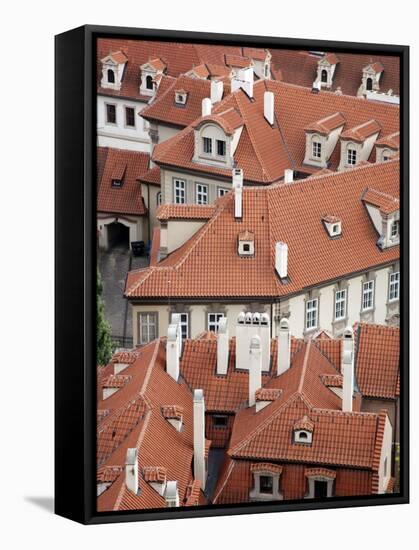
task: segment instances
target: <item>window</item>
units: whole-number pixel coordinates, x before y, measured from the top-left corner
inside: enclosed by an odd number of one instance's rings
[[[387,477],[388,469],[388,461],[387,456],[384,461],[384,477]]]
[[[340,320],[345,318],[346,316],[346,307],[347,295],[347,291],[345,288],[344,290],[336,291],[335,296],[335,320]]]
[[[125,107],[125,125],[128,127],[135,127],[135,111],[133,107]]]
[[[209,331],[218,332],[219,324],[220,319],[225,316],[221,313],[208,313],[208,329]]]
[[[323,69],[321,72],[321,82],[323,83],[327,83],[328,79],[327,69]]]
[[[321,143],[317,141],[313,141],[312,146],[312,153],[314,158],[321,158]]]
[[[146,88],[149,90],[153,90],[153,79],[151,75],[148,75],[146,78]]]
[[[390,274],[389,281],[389,301],[395,301],[399,299],[400,287],[400,272],[395,272]]]
[[[313,433],[310,431],[299,429],[294,431],[294,443],[311,444],[312,442]]]
[[[317,498],[327,498],[328,494],[328,482],[326,481],[315,480],[314,483],[314,497]]]
[[[244,243],[243,246],[243,251],[246,252],[250,252],[250,244],[248,243]]]
[[[196,184],[196,203],[199,204],[208,204],[208,186],[203,184]]]
[[[306,330],[310,330],[315,328],[317,327],[318,307],[318,300],[317,298],[312,300],[308,300],[306,303]]]
[[[162,197],[161,192],[158,192],[156,196],[156,202],[157,206],[161,205],[162,201]]]
[[[261,475],[259,478],[259,492],[265,494],[273,494],[273,476]]]
[[[226,428],[228,423],[228,417],[225,415],[214,415],[213,418],[213,424],[215,428]]]
[[[189,314],[187,313],[181,313],[180,316],[180,324],[182,339],[185,339],[189,337]]]
[[[112,104],[106,104],[106,122],[112,124],[116,124],[116,105]]]
[[[357,156],[357,152],[355,149],[349,148],[347,150],[347,164],[350,165],[354,165],[356,164]]]
[[[216,140],[217,146],[217,155],[220,156],[225,156],[226,154],[226,142],[223,140]]]
[[[335,234],[333,235],[340,233],[339,228],[339,224],[334,224],[332,227],[332,234]]]
[[[222,197],[223,196],[229,192],[229,189],[225,188],[223,188],[219,187],[217,192],[218,196],[218,197]]]
[[[264,74],[265,78],[267,78],[269,73],[269,66],[266,64],[264,67]]]
[[[391,226],[391,238],[393,239],[399,236],[399,232],[400,222],[397,220],[393,222]]]
[[[203,137],[203,152],[207,154],[211,154],[212,152],[212,139],[207,137]]]
[[[373,82],[371,77],[368,77],[366,80],[366,89],[367,91],[371,91],[373,88]]]
[[[115,74],[113,70],[112,69],[108,69],[107,73],[107,77],[108,83],[115,83]]]
[[[174,179],[174,200],[175,204],[182,204],[186,203],[186,182],[183,180],[178,179]]]
[[[140,344],[145,344],[157,338],[157,313],[140,313],[138,317],[139,323],[139,340]]]
[[[120,179],[112,179],[112,187],[119,188],[123,187],[122,186],[122,180]]]
[[[373,308],[374,300],[374,281],[368,281],[363,283],[362,292],[362,310],[368,310]]]

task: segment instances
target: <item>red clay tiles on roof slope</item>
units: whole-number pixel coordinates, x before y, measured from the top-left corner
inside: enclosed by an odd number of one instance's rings
[[[140,175],[139,180],[141,182],[148,183],[153,185],[160,186],[161,182],[161,172],[160,167],[156,166],[146,171]]]
[[[199,219],[206,220],[210,219],[215,212],[215,206],[213,205],[176,204],[167,203],[159,206],[156,212],[156,216],[158,220],[163,221],[174,219]]]
[[[184,382],[176,383],[165,371],[165,347],[162,341],[158,340],[142,348],[140,358],[124,371],[132,377],[132,381],[104,402],[97,403],[99,408],[109,407],[113,416],[113,406],[126,407],[138,393],[142,396],[146,403],[146,409],[142,421],[137,423],[123,440],[106,459],[105,465],[125,465],[126,449],[132,447],[137,447],[139,468],[139,494],[135,495],[125,488],[123,472],[113,484],[114,485],[97,498],[99,511],[118,509],[134,509],[164,507],[165,501],[143,478],[141,469],[149,467],[163,467],[167,469],[167,480],[177,480],[181,503],[186,494],[186,490],[191,481],[191,467],[193,451],[192,436],[193,429],[192,420],[192,394]],[[161,415],[161,407],[169,403],[183,408],[183,428],[180,433]],[[108,416],[103,422],[109,424]],[[97,429],[101,430],[101,423]]]
[[[345,124],[346,120],[341,113],[338,112],[322,119],[312,123],[305,127],[305,131],[309,131],[327,135],[333,130]]]
[[[363,396],[370,397],[388,399],[395,399],[398,394],[397,388],[399,375],[400,343],[400,333],[399,328],[368,324],[359,324],[356,333],[357,343],[356,366],[356,377],[358,385]]]
[[[375,206],[379,208],[382,213],[387,214],[392,213],[400,209],[400,203],[399,198],[372,188],[368,188],[362,197],[363,201]]]
[[[141,152],[107,148],[106,161],[103,160],[105,153],[102,147],[98,147],[98,176],[101,176],[98,181],[97,194],[97,208],[98,212],[114,214],[140,215],[144,215],[146,211],[141,192],[141,187],[137,180],[141,174],[147,170],[149,163],[149,154]],[[120,176],[115,176],[116,168],[123,179],[122,180],[122,187],[112,187],[112,179],[119,179]]]
[[[341,134],[341,138],[343,139],[361,142],[365,141],[369,137],[381,131],[381,125],[375,120],[371,120],[349,129],[345,131]]]
[[[239,222],[234,219],[233,194],[228,194],[217,203],[215,215],[186,243],[158,265],[147,269],[130,272],[126,280],[125,295],[131,298],[172,296],[181,297],[224,297],[243,296],[276,297],[298,292],[306,287],[398,260],[399,246],[381,250],[376,246],[377,234],[360,199],[368,185],[393,196],[399,195],[399,161],[389,161],[340,173],[262,189],[245,187],[243,193],[243,217]],[[288,243],[289,284],[282,284],[276,274],[274,267],[275,244],[278,240]],[[330,240],[324,230],[321,218],[325,211],[330,211],[342,220],[345,231],[340,239]],[[247,229],[255,235],[255,257],[243,259],[237,254],[237,234]]]
[[[363,69],[371,63],[377,60],[385,67],[380,79],[380,90],[386,92],[391,89],[395,94],[399,94],[400,86],[400,65],[398,57],[384,56],[379,57],[359,54],[352,54],[339,53],[339,62],[336,67],[333,77],[333,91],[340,87],[344,94],[356,96],[361,83]],[[284,81],[311,88],[313,82],[317,76],[317,67],[320,57],[305,51],[283,50],[270,48],[274,70],[280,70]]]
[[[195,65],[199,65],[204,62],[213,63],[223,65],[225,52],[240,53],[240,49],[236,47],[208,45],[198,45],[176,42],[163,42],[142,40],[108,39],[101,38],[97,42],[97,78],[98,92],[105,95],[117,96],[141,99],[147,103],[150,98],[139,94],[141,66],[154,58],[160,58],[167,68],[165,74],[176,77],[187,72]],[[120,91],[99,87],[102,73],[100,60],[110,53],[122,49],[128,58]]]
[[[399,131],[394,133],[386,136],[384,136],[378,140],[377,139],[376,145],[379,146],[385,146],[398,150],[400,146],[400,135]]]
[[[305,475],[306,477],[317,476],[328,477],[326,478],[335,479],[336,477],[336,473],[335,471],[324,468],[306,468],[305,471]]]

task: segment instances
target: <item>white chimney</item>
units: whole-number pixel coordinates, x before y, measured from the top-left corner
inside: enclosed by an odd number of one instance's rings
[[[320,92],[321,88],[321,84],[320,80],[318,81],[314,81],[312,87],[312,93],[316,93]]]
[[[280,278],[283,279],[287,277],[288,273],[287,269],[288,265],[288,245],[283,242],[277,242],[275,249],[275,268]]]
[[[227,321],[227,317],[222,317],[219,321],[218,326],[217,349],[217,364],[216,371],[218,375],[226,375],[228,367],[229,342],[229,338]]]
[[[242,203],[243,181],[243,170],[234,168],[232,172],[232,184],[234,192],[234,203],[235,218],[242,218]]]
[[[249,353],[250,357],[249,374],[249,406],[252,406],[256,404],[256,399],[255,395],[257,390],[261,388],[262,382],[262,357],[261,340],[259,336],[255,335],[251,337]]]
[[[277,340],[278,344],[277,365],[277,375],[280,375],[290,368],[290,334],[289,321],[285,318],[281,318],[279,326],[279,332]]]
[[[221,101],[223,94],[223,83],[222,81],[212,80],[210,86],[210,95],[211,103],[213,104],[217,102]]]
[[[294,179],[294,171],[291,169],[285,169],[284,174],[284,183],[292,183]]]
[[[138,454],[136,448],[128,448],[126,453],[125,472],[125,481],[127,489],[136,494],[138,493]]]
[[[237,74],[235,75],[231,81],[231,91],[234,92],[239,89],[242,88],[251,99],[253,96],[253,90],[254,76],[253,67],[242,69],[237,70]]]
[[[211,114],[212,106],[211,99],[209,98],[204,98],[202,101],[202,117],[207,116]]]
[[[274,125],[274,96],[273,92],[268,91],[264,91],[264,116],[270,125]]]
[[[166,488],[164,496],[166,502],[166,506],[169,507],[179,507],[180,503],[179,498],[179,494],[177,485],[177,481],[168,481],[166,485]]]
[[[193,406],[193,434],[194,456],[194,478],[200,481],[202,490],[204,490],[206,481],[205,460],[205,407],[203,391],[202,389],[194,389]]]
[[[354,384],[354,337],[352,327],[347,327],[344,331],[342,344],[343,348],[342,352],[342,369],[341,367],[343,378],[342,403],[342,411],[351,412],[352,408]]]
[[[254,313],[252,317],[252,322],[253,328],[248,330],[251,331],[250,337],[253,335],[258,335],[261,340],[262,370],[265,372],[269,372],[270,366],[270,349],[271,345],[270,328],[270,319],[268,313]]]
[[[180,345],[179,341],[180,337],[180,329],[179,325],[175,324],[170,324],[168,328],[166,351],[166,369],[168,374],[176,381],[178,380],[179,376],[179,349]]]
[[[173,313],[171,317],[171,324],[173,324],[178,325],[179,329],[179,336],[180,336],[178,340],[178,354],[180,358],[182,354],[182,349],[181,320],[181,314],[179,313]]]

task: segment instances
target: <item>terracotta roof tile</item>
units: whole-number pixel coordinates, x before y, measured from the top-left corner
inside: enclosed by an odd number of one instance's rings
[[[283,470],[283,468],[281,465],[263,462],[261,463],[252,463],[250,467],[250,471],[253,473],[261,473],[266,472],[274,474],[281,474]]]
[[[130,381],[131,377],[129,376],[123,375],[117,374],[119,375],[110,375],[102,380],[102,387],[105,388],[121,388],[127,384]]]
[[[324,468],[306,468],[305,471],[305,476],[307,477],[320,476],[325,477],[331,479],[335,479],[336,477],[336,471]]]
[[[388,399],[395,399],[399,393],[398,389],[400,365],[400,332],[399,328],[368,324],[359,324],[356,333],[357,343],[356,366],[356,377],[359,388],[363,396]]]
[[[156,214],[157,219],[161,221],[166,221],[172,219],[196,219],[207,220],[211,218],[215,211],[215,206],[211,205],[180,204],[171,204],[167,203],[158,207]]]
[[[314,427],[314,424],[307,415],[304,415],[303,417],[295,422],[293,428],[295,430],[302,430],[313,431]]]
[[[345,131],[341,134],[341,138],[347,140],[351,140],[361,142],[365,141],[369,137],[381,131],[381,125],[375,120],[371,120],[354,127],[353,127]]]
[[[400,135],[399,131],[394,133],[386,136],[384,136],[376,141],[375,144],[377,146],[384,146],[397,150],[399,150],[400,144]]]
[[[112,356],[111,362],[116,363],[131,364],[135,362],[139,357],[141,352],[134,350],[129,350],[127,351],[120,351],[116,353]]]
[[[342,375],[337,374],[333,375],[328,374],[330,375],[321,375],[321,380],[325,386],[330,387],[332,387],[341,388],[343,383],[343,379]]]
[[[268,50],[260,48],[244,47],[243,48],[243,56],[246,57],[256,60],[264,61],[266,58],[270,56],[270,54]]]
[[[336,54],[332,53],[328,53],[322,58],[332,65],[335,65],[339,63],[340,61]]]
[[[140,182],[149,183],[158,186],[160,186],[161,182],[161,172],[160,167],[156,166],[142,173],[138,178]]]
[[[185,506],[195,506],[199,504],[200,495],[201,491],[201,483],[199,480],[195,480],[187,487]]]
[[[174,419],[181,420],[183,417],[183,408],[175,405],[166,405],[161,407],[162,415],[167,419]]]
[[[98,147],[98,165],[103,166],[98,172],[99,177],[97,187],[97,208],[98,212],[115,214],[138,215],[144,215],[146,211],[141,192],[140,185],[137,180],[141,174],[147,170],[149,162],[149,156],[147,153],[132,151]],[[113,179],[122,180],[122,187],[115,187],[111,184]],[[106,159],[104,162],[105,150],[106,152]]]
[[[274,401],[280,397],[282,393],[282,389],[266,388],[259,388],[255,393],[255,397],[256,401]]]
[[[342,126],[345,125],[346,121],[345,117],[339,112],[312,123],[305,127],[305,131],[314,132],[326,135],[329,134],[333,130]]]
[[[252,60],[248,57],[241,56],[237,55],[225,55],[225,61],[226,65],[234,67],[242,68],[246,68],[252,66]]]
[[[147,466],[142,469],[142,473],[145,481],[150,482],[159,482],[161,483],[166,481],[167,477],[167,470],[165,467],[153,466]]]
[[[363,201],[375,206],[379,208],[382,213],[387,214],[395,212],[400,209],[400,203],[399,198],[372,188],[367,188],[362,197]]]

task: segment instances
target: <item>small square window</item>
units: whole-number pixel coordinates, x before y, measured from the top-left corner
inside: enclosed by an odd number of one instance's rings
[[[226,142],[223,140],[217,140],[217,155],[220,156],[225,156],[226,154]]]
[[[128,127],[135,127],[135,111],[133,107],[125,107],[125,125]]]
[[[106,104],[106,122],[112,124],[116,124],[116,105],[112,104]]]
[[[321,143],[316,141],[313,141],[312,145],[313,157],[316,158],[321,158]]]
[[[243,251],[246,252],[250,252],[250,244],[246,243],[244,243],[243,246]]]
[[[259,479],[259,492],[263,494],[273,494],[273,476],[261,475]]]
[[[397,220],[393,222],[391,226],[391,238],[395,238],[399,236],[400,224],[398,220]]]
[[[223,196],[229,192],[229,189],[219,187],[218,190],[217,195],[218,193],[218,197],[222,197]]]
[[[120,179],[113,179],[112,182],[112,187],[118,188],[122,187],[122,180]]]
[[[228,421],[228,417],[225,415],[217,415],[213,417],[213,423],[214,427],[219,428],[223,428],[227,427]]]
[[[207,137],[203,137],[203,152],[207,154],[211,154],[212,152],[212,139]]]
[[[357,160],[357,152],[355,149],[349,148],[347,150],[347,164],[353,166],[356,164]]]

